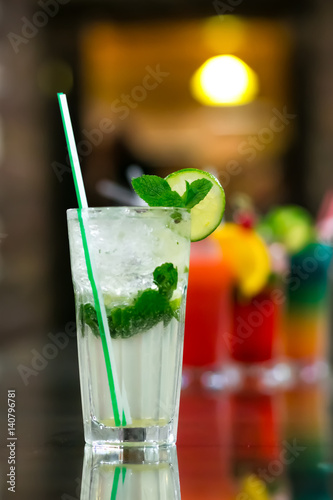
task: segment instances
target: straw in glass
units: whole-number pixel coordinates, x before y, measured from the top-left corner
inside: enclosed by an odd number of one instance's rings
[[[126,476],[126,467],[122,467],[116,466],[115,469],[112,486],[111,493],[111,499],[109,500],[115,500],[117,499],[117,495],[119,490],[121,491],[124,486],[124,484]],[[122,471],[122,480],[120,488],[119,489],[120,475]]]
[[[88,241],[89,229],[87,224],[85,225],[84,220],[87,212],[85,211],[88,207],[76,145],[67,102],[66,95],[62,93],[57,93],[68,149],[77,198],[79,206],[78,215],[88,276],[92,289],[102,343],[110,392],[113,411],[116,426],[126,425],[131,423],[131,418],[126,393],[123,386],[123,393],[121,395],[117,374],[111,339],[102,292],[97,279],[93,257],[89,249]]]

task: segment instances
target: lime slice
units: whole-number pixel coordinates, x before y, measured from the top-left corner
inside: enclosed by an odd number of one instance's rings
[[[225,196],[224,191],[218,180],[211,174],[202,170],[189,168],[180,170],[173,173],[166,177],[166,180],[172,189],[182,196],[186,189],[186,181],[190,183],[196,180],[204,178],[212,182],[213,186],[203,200],[201,201],[191,209],[191,241],[198,241],[204,239],[216,229],[221,222],[223,216],[225,205]]]

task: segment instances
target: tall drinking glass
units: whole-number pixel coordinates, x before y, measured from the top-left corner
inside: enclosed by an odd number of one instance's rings
[[[331,246],[316,242],[309,244],[290,258],[290,273],[288,277],[287,292],[287,304],[284,317],[283,332],[283,346],[286,359],[290,365],[296,380],[300,379],[304,382],[313,382],[328,375],[329,325],[329,271],[332,259],[333,251]]]
[[[186,293],[187,288],[190,244],[190,214],[186,209],[156,208],[113,207],[109,208],[91,208],[82,210],[89,242],[89,250],[95,265],[96,277],[102,292],[111,338],[111,358],[112,370],[119,383],[118,402],[123,411],[121,424],[116,423],[102,343],[97,319],[91,286],[88,277],[77,210],[71,209],[67,213],[72,274],[75,296],[80,380],[85,439],[90,445],[158,445],[176,442],[180,393]]]
[[[283,289],[276,280],[267,285],[257,294],[249,298],[242,298],[235,292],[231,309],[231,329],[225,337],[230,355],[230,367],[238,372],[239,383],[244,387],[262,389],[280,385],[285,382],[285,374],[280,372],[281,368],[279,363],[280,353],[279,337],[281,326],[282,303],[284,300]]]
[[[185,329],[183,384],[184,388],[198,378],[204,386],[215,389],[223,387],[223,362],[226,357],[226,348],[223,338],[223,333],[229,329],[231,273],[223,257],[221,249],[217,242],[208,237],[204,240],[192,244],[191,251],[189,281],[187,300]]]

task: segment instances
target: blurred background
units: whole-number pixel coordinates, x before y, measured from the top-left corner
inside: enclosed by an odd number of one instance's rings
[[[233,194],[241,192],[250,196],[258,213],[263,215],[278,204],[300,204],[316,218],[326,195],[333,190],[333,2],[329,0],[64,0],[0,0],[0,343],[0,384],[7,390],[9,386],[16,388],[21,407],[22,478],[33,492],[37,485],[30,481],[36,466],[47,488],[49,478],[62,477],[62,485],[55,497],[75,489],[74,478],[81,475],[80,453],[70,451],[64,463],[61,449],[49,464],[41,451],[37,457],[39,465],[29,462],[28,446],[37,446],[49,438],[54,450],[64,442],[63,431],[70,445],[77,438],[82,445],[81,413],[75,336],[73,326],[75,318],[67,236],[66,209],[77,205],[56,94],[63,91],[67,94],[90,206],[131,204],[130,177],[142,171],[163,176],[176,169],[191,167],[209,170],[217,175],[226,191],[228,213]],[[216,85],[218,68],[208,61],[225,62],[226,85]],[[265,400],[263,414],[270,413],[270,401]],[[242,409],[245,403],[236,401],[233,407]],[[233,56],[225,59],[211,59],[219,56]],[[53,428],[45,416],[52,417]],[[51,438],[55,426],[59,433]]]
[[[90,205],[127,204],[130,172],[138,166],[146,172],[164,175],[174,169],[187,167],[208,168],[219,177],[229,199],[233,192],[241,191],[251,196],[258,211],[263,214],[278,203],[299,203],[316,215],[327,190],[332,187],[333,71],[333,6],[330,0],[305,1],[245,0],[216,1],[159,0],[93,1],[73,0],[1,1],[2,39],[1,43],[0,130],[0,310],[2,343],[35,331],[45,332],[50,326],[61,327],[74,318],[65,210],[76,203],[56,95],[58,91],[67,92]],[[208,59],[222,55],[233,55],[251,77],[234,97],[222,96],[223,103],[214,104],[196,73]],[[237,68],[226,68],[231,83],[237,80]],[[114,196],[112,181],[125,188]]]

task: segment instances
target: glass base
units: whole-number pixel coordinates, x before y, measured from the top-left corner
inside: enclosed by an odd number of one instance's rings
[[[183,368],[182,381],[182,388],[183,390],[193,386],[199,386],[204,389],[216,391],[227,390],[238,385],[239,383],[239,376],[237,371],[228,366],[228,367],[219,368],[214,367],[190,368],[189,367]]]
[[[89,457],[92,462],[92,467],[105,463],[118,465],[125,464],[158,464],[177,460],[177,456],[176,445],[165,446],[141,447],[107,446],[96,446],[96,447],[86,444],[84,449],[85,457]]]
[[[110,427],[93,420],[90,424],[88,422],[85,432],[85,437],[86,443],[95,447],[121,446],[125,447],[136,446],[154,446],[171,445],[176,442],[176,434],[174,430],[174,424],[170,423],[162,426],[157,425],[144,427]]]
[[[289,387],[291,383],[292,377],[291,369],[287,364],[280,362],[270,362],[251,364],[232,362],[225,369],[225,373],[226,377],[229,382],[229,390],[234,391],[242,390],[269,392],[276,389]]]
[[[208,390],[219,391],[256,390],[268,392],[275,389],[280,389],[289,388],[301,383],[308,384],[315,383],[328,377],[329,373],[329,366],[327,362],[322,360],[310,361],[283,360],[278,362],[267,362],[250,364],[237,362],[230,362],[219,369],[215,368],[209,369],[208,367],[196,368],[184,367],[182,377],[182,390],[192,387],[201,387]]]
[[[291,385],[308,384],[314,384],[328,378],[330,371],[329,367],[329,363],[325,360],[320,359],[318,360],[292,360],[288,359],[283,364],[287,367],[290,372],[290,377]]]

